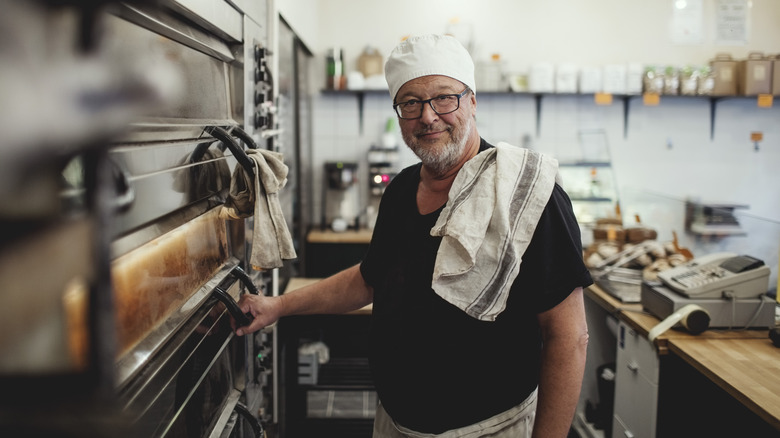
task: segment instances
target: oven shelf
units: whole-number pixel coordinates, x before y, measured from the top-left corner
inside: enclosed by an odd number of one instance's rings
[[[309,389],[328,390],[369,390],[373,389],[373,382],[371,376],[367,357],[342,357],[340,358],[332,358],[328,363],[320,365],[318,379],[316,385],[312,385]]]

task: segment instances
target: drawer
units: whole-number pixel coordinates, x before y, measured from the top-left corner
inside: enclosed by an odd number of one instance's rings
[[[621,322],[618,328],[616,373],[629,372],[641,375],[650,382],[656,385],[659,383],[659,359],[657,353],[653,344],[626,324]]]
[[[639,437],[654,438],[656,431],[658,395],[658,386],[650,382],[641,375],[621,368],[616,375],[616,385],[613,424],[613,437]],[[620,433],[621,429],[624,433]]]

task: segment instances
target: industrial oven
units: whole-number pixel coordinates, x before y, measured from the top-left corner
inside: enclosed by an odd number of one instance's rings
[[[254,219],[225,219],[221,212],[237,165],[253,174],[247,148],[275,148],[276,127],[269,45],[269,3],[225,0],[63,1],[22,2],[1,0],[5,11],[17,12],[24,24],[10,30],[20,39],[39,39],[40,58],[51,64],[52,87],[76,98],[74,124],[69,132],[33,109],[37,129],[47,133],[38,141],[6,140],[4,162],[11,171],[4,176],[0,217],[4,229],[0,249],[0,280],[6,290],[0,297],[0,436],[260,437],[272,436],[277,413],[274,328],[240,338],[232,332],[230,320],[249,321],[235,304],[242,293],[273,294],[278,288],[275,271],[253,271],[248,262],[253,243]],[[105,80],[104,88],[70,88],[61,73],[90,72]],[[31,53],[0,49],[0,59],[24,66]],[[39,106],[62,104],[56,92]],[[75,48],[57,52],[63,41],[73,41]],[[4,119],[15,97],[1,108]],[[76,132],[83,118],[86,128]],[[101,118],[99,128],[89,125]]]

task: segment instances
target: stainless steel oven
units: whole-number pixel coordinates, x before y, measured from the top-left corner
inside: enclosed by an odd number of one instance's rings
[[[26,208],[24,191],[0,191],[0,197],[21,208],[0,210],[0,223],[7,232],[0,241],[0,282],[8,292],[0,300],[3,333],[0,337],[0,381],[6,389],[0,399],[0,435],[23,433],[28,436],[256,437],[274,426],[274,329],[238,339],[232,332],[229,319],[246,319],[235,303],[243,293],[272,293],[275,288],[273,272],[253,272],[246,261],[251,250],[253,220],[229,220],[219,216],[236,167],[249,165],[246,148],[271,147],[275,132],[270,66],[267,62],[267,11],[256,2],[209,0],[122,1],[42,1],[35,8],[20,7],[33,23],[55,25],[63,38],[85,42],[84,53],[99,51],[102,56],[73,56],[73,65],[114,62],[110,68],[126,73],[120,91],[79,95],[90,105],[112,107],[113,125],[62,143],[50,154],[51,139],[25,145],[38,155],[37,178],[20,170],[11,182],[21,187],[40,186],[36,194],[51,194],[55,209],[42,202]],[[20,169],[32,168],[25,152],[14,156]],[[49,29],[43,51],[56,44],[56,34]],[[20,37],[36,38],[19,27]],[[134,93],[158,93],[147,99]],[[37,126],[48,130],[45,117]]]

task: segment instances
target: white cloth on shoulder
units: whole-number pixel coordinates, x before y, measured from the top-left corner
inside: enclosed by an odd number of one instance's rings
[[[557,160],[546,155],[501,142],[496,147],[480,153],[465,164],[456,177],[450,190],[448,201],[431,232],[431,236],[441,236],[442,240],[436,257],[432,285],[435,292],[444,299],[478,320],[493,321],[505,308],[510,288],[519,271],[523,255],[529,244],[542,213],[551,196],[555,183],[559,181]]]

